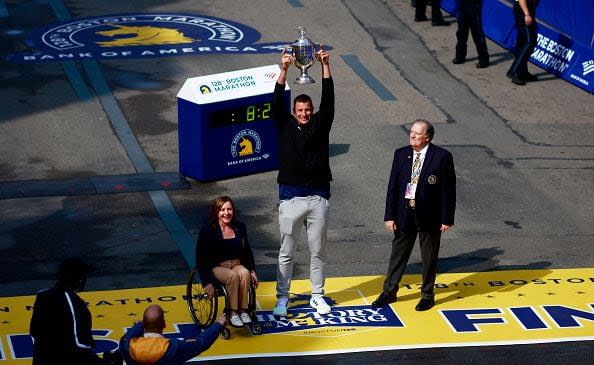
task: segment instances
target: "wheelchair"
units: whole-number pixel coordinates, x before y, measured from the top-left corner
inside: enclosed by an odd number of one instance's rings
[[[219,283],[215,285],[215,295],[211,298],[209,298],[200,281],[197,268],[194,268],[190,273],[188,278],[186,290],[186,298],[190,315],[194,322],[203,329],[207,328],[215,322],[221,313],[229,313],[228,298],[226,291],[223,285]],[[252,334],[257,335],[262,334],[262,329],[259,323],[257,323],[256,310],[256,291],[254,286],[250,285],[248,296],[248,313],[253,322],[246,325]],[[229,339],[231,334],[228,328],[224,327],[221,333],[222,339]]]

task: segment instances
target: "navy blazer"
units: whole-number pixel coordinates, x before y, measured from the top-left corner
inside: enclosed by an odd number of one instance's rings
[[[456,181],[453,157],[449,151],[430,143],[427,150],[420,175],[415,195],[416,210],[418,229],[427,232],[439,230],[442,224],[453,225],[456,205]],[[414,152],[411,145],[395,150],[387,194],[384,221],[392,220],[396,222],[397,229],[401,230],[405,228],[407,217],[410,211],[407,207],[407,199],[404,198],[407,184],[410,182]]]

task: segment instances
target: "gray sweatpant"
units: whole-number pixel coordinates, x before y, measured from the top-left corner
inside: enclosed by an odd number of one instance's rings
[[[277,273],[277,297],[288,297],[291,283],[294,262],[293,258],[300,235],[302,225],[306,226],[307,239],[310,255],[310,278],[312,294],[324,294],[324,284],[325,280],[324,269],[326,258],[326,246],[329,203],[327,199],[319,196],[309,196],[307,197],[296,197],[292,199],[281,201],[279,205],[279,225],[281,236]]]

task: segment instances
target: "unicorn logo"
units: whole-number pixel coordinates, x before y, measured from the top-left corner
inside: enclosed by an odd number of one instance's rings
[[[253,155],[257,155],[261,153],[262,141],[260,137],[256,131],[249,129],[245,129],[235,134],[235,135],[231,144],[231,154],[234,158]],[[258,159],[258,157],[254,157],[252,158]],[[247,159],[249,160],[253,157]]]
[[[176,44],[189,43],[196,41],[186,36],[179,31],[174,29],[150,26],[132,26],[112,24],[108,24],[116,29],[96,32],[96,34],[107,37],[123,36],[113,40],[96,42],[99,46],[109,47],[149,45]]]
[[[254,154],[252,142],[248,139],[244,137],[245,138],[242,138],[239,144],[240,147],[239,156],[244,156]]]

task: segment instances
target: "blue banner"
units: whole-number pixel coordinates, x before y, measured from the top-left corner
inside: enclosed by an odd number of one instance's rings
[[[594,19],[594,0],[540,0],[536,9],[537,27],[537,44],[529,61],[545,70],[589,92],[594,94]],[[516,33],[513,12],[513,0],[483,0],[483,26],[486,36],[504,48],[513,52]],[[456,14],[456,0],[442,0],[442,8],[452,14]]]

